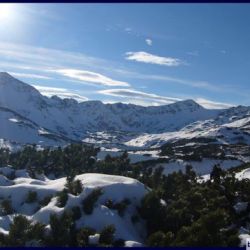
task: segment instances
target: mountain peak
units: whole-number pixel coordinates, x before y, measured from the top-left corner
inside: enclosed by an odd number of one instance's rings
[[[11,76],[8,72],[0,72],[0,80],[5,79],[12,79],[15,77]]]
[[[4,72],[0,72],[0,75],[9,75],[9,76],[11,75],[7,72],[3,71]]]
[[[199,109],[203,109],[203,107],[199,104],[195,102],[195,101],[191,99],[189,99],[180,101],[170,104],[166,105],[166,106],[174,108],[179,108],[190,109],[194,110],[193,109],[197,110]]]
[[[0,72],[0,85],[5,88],[7,88],[7,90],[14,89],[22,90],[30,92],[35,92],[39,93],[35,88],[28,84],[23,82],[20,80],[14,77],[10,74],[7,72]]]
[[[16,82],[23,83],[21,84],[27,85],[29,84],[24,83],[17,79],[7,72],[0,72],[0,83],[5,84]]]
[[[188,99],[186,100],[181,101],[177,102],[180,103],[184,104],[188,106],[201,106],[199,104],[192,99]]]
[[[42,96],[39,91],[30,85],[23,82],[17,79],[8,73],[6,72],[0,72],[0,106],[4,107],[9,108],[15,111],[16,110],[23,109],[27,108],[27,104],[33,99],[33,105],[35,105],[34,103],[41,103]]]

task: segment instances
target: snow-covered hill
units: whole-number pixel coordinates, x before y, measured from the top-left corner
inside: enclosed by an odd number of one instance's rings
[[[82,213],[81,217],[75,222],[78,228],[89,226],[99,232],[106,226],[112,224],[116,227],[115,239],[122,238],[130,244],[133,242],[142,243],[145,236],[145,230],[143,226],[143,221],[133,224],[130,217],[136,213],[136,209],[144,195],[148,192],[143,184],[134,179],[126,177],[100,174],[84,174],[76,176],[76,179],[80,180],[83,186],[83,191],[78,195],[68,194],[68,201],[64,207],[58,207],[57,202],[57,192],[62,191],[66,182],[66,178],[62,178],[54,180],[50,180],[45,177],[38,179],[32,179],[25,170],[13,170],[10,166],[0,168],[0,202],[6,199],[10,200],[14,210],[13,214],[6,215],[0,214],[0,232],[7,234],[9,229],[9,225],[17,214],[25,215],[28,219],[48,225],[51,214],[61,215],[66,209],[70,209],[75,206],[82,208],[82,202],[94,189],[101,188],[103,192],[95,204],[92,214],[86,214]],[[130,203],[127,207],[123,216],[120,216],[116,210],[107,208],[104,203],[110,199],[115,203],[120,202],[125,199],[129,199]],[[38,196],[34,202],[26,202],[29,191],[36,192]],[[53,196],[47,205],[41,205],[41,201],[48,196]],[[9,179],[10,175],[16,177],[12,180]]]

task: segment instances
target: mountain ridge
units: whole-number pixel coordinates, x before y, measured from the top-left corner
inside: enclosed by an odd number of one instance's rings
[[[80,102],[79,103],[80,104],[87,103],[96,105],[101,104],[105,106],[114,106],[118,105],[138,107],[145,109],[153,107],[155,109],[157,109],[157,107],[172,107],[177,105],[175,104],[181,105],[194,106],[206,109],[206,108],[196,102],[192,99],[187,99],[185,100],[177,101],[173,103],[156,106],[147,106],[147,107],[140,105],[130,103],[128,104],[120,102],[112,103],[103,103],[102,101],[98,100],[88,100]],[[17,87],[17,86],[22,87],[27,90],[29,89],[30,91],[35,92],[39,95],[45,97],[47,96],[42,95],[42,93],[34,87],[22,81],[17,79],[7,72],[0,72],[0,86],[3,85],[10,85],[11,83]],[[61,98],[56,95],[49,97],[46,98],[59,101],[69,100],[71,99],[76,100],[73,98]],[[75,102],[78,103],[77,101]],[[220,109],[223,110],[225,109]]]
[[[111,134],[118,131],[128,134],[132,133],[141,134],[145,133],[152,134],[158,134],[178,131],[193,123],[202,121],[213,120],[215,124],[222,124],[230,121],[230,117],[234,116],[241,118],[250,111],[250,108],[241,106],[232,108],[219,110],[207,109],[203,107],[191,99],[180,101],[167,105],[146,107],[132,104],[117,103],[111,104],[105,104],[100,101],[86,101],[79,103],[75,100],[71,99],[62,99],[56,96],[50,97],[44,96],[34,87],[15,78],[6,72],[0,72],[0,107],[5,108],[14,112],[37,125],[36,130],[32,132],[36,138],[33,143],[38,143],[36,134],[40,135],[40,131],[46,131],[55,137],[66,138],[80,142],[87,137],[91,133],[107,132]],[[0,125],[0,138],[9,139],[7,135],[13,133],[22,126],[22,131],[25,131],[24,123],[17,123],[13,126],[13,120],[11,116],[6,114],[1,116],[0,123],[6,126]],[[9,129],[13,129],[14,131],[3,132]],[[0,109],[0,114],[4,112]],[[110,138],[111,142],[114,139]]]

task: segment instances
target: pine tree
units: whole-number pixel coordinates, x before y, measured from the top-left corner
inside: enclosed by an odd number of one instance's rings
[[[83,211],[87,214],[91,214],[94,208],[95,203],[98,199],[101,194],[102,196],[102,192],[103,193],[101,188],[97,188],[95,189],[84,199],[82,203],[83,205]]]
[[[73,220],[77,220],[81,218],[81,210],[79,206],[74,206],[74,208],[73,206],[71,210],[72,212],[72,216]]]
[[[26,202],[28,203],[32,203],[36,201],[37,199],[37,192],[33,191],[29,191],[27,195]]]
[[[223,171],[220,167],[220,166],[216,164],[216,166],[215,164],[210,174],[210,178],[213,180],[214,180],[215,183],[220,183],[220,180],[223,173]]]
[[[4,215],[8,215],[13,213],[14,212],[14,208],[13,210],[11,200],[7,199],[6,199],[2,201],[1,204],[1,213]]]
[[[72,214],[67,211],[66,211],[59,218],[57,215],[53,214],[50,216],[50,220],[51,234],[49,238],[47,243],[51,246],[72,246],[77,241],[73,238],[76,236],[75,228],[75,224],[74,221],[72,217]]]
[[[30,223],[26,217],[21,215],[17,215],[19,216],[15,216],[13,222],[10,226],[10,228],[8,238],[8,244],[11,246],[25,246],[26,241],[28,241],[28,235],[31,228]]]
[[[63,191],[59,192],[57,198],[57,206],[60,207],[64,207],[66,205],[68,198],[68,193],[67,189],[63,189]]]
[[[106,246],[111,246],[113,244],[114,240],[115,226],[113,225],[109,225],[107,226],[102,230],[100,234],[99,243]]]

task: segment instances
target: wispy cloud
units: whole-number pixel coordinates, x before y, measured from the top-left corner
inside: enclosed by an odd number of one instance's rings
[[[54,71],[68,77],[82,81],[84,81],[99,84],[107,86],[121,86],[126,87],[130,86],[129,83],[120,81],[114,80],[108,77],[101,74],[89,71],[80,70],[70,69],[59,69],[61,70],[56,70]]]
[[[206,81],[193,80],[178,78],[168,76],[160,75],[150,75],[144,76],[142,75],[143,78],[147,77],[148,79],[157,80],[163,81],[176,83],[193,87],[198,88],[200,88],[210,90],[217,91],[221,90],[221,86],[220,88],[217,84],[217,86]]]
[[[109,90],[104,90],[98,91],[98,93],[110,96],[118,97],[127,98],[124,102],[125,103],[131,103],[146,106],[152,105],[156,106],[159,105],[170,104],[175,102],[185,100],[180,98],[162,96],[150,93],[143,92],[131,89],[107,89]],[[234,105],[226,103],[216,102],[202,98],[194,98],[194,101],[206,108],[211,109],[221,109],[228,108],[234,106]]]
[[[130,81],[136,82],[136,79],[158,81],[158,83],[162,82],[162,84],[179,84],[189,86],[193,88],[199,88],[211,91],[225,93],[233,93],[241,96],[246,95],[247,91],[239,91],[239,87],[213,83],[206,81],[195,80],[169,76],[169,75],[144,74],[139,72],[132,72],[130,65],[124,65],[120,63],[95,57],[91,57],[81,53],[77,53],[70,51],[60,50],[48,48],[44,48],[27,45],[0,42],[0,68],[5,71],[12,72],[14,76],[26,78],[45,79],[52,78],[55,80],[66,81],[66,84],[74,83],[90,85],[96,88],[113,87],[122,87],[124,88],[130,86]],[[155,56],[145,52],[127,52],[135,54],[126,55],[131,58],[129,60],[139,60],[139,58],[132,59],[131,57],[139,54],[135,53],[145,53],[150,56],[146,61]],[[154,63],[164,63],[164,60],[157,61],[158,59]],[[177,61],[177,63],[184,63],[178,59],[172,59]],[[75,70],[73,72],[65,71],[65,69]],[[168,62],[167,64],[176,64],[173,62]],[[123,81],[119,80],[120,76]],[[153,63],[153,61],[147,63]]]
[[[127,52],[125,57],[128,61],[129,60],[146,63],[161,65],[166,66],[178,66],[183,63],[180,59],[169,57],[164,57],[156,55],[151,54],[146,52],[141,51],[139,52]]]
[[[147,99],[156,101],[164,104],[180,101],[181,99],[169,97],[160,96],[158,95],[144,92],[131,89],[108,89],[106,90],[102,90],[98,91],[98,93],[110,96],[121,97],[128,98]]]
[[[50,75],[56,76],[55,73],[59,74],[64,77],[78,80],[82,82],[89,82],[97,85],[114,86],[121,86],[123,87],[130,86],[129,83],[117,80],[114,80],[110,77],[105,76],[102,72],[112,72],[117,75],[114,69],[118,67],[114,62],[105,60],[100,58],[92,57],[79,53],[61,50],[51,49],[20,44],[4,43],[0,41],[0,56],[1,60],[0,65],[4,68],[11,68],[11,72],[14,69],[29,71],[28,75],[24,71],[22,76],[19,74],[20,77],[27,77],[33,75],[35,79],[39,75],[45,75],[45,77],[50,77]],[[29,74],[32,70],[32,74]]]
[[[152,46],[153,42],[151,39],[147,38],[145,41],[147,45]]]
[[[30,74],[42,75],[49,78],[53,72],[53,78],[59,76],[55,74],[57,70],[72,69],[80,69],[102,75],[106,72],[128,78],[151,80],[176,83],[185,85],[196,88],[201,88],[213,91],[225,91],[229,92],[232,87],[223,86],[204,81],[185,79],[164,75],[149,75],[131,71],[128,69],[123,67],[118,63],[94,57],[87,56],[81,53],[76,53],[68,51],[44,48],[43,48],[20,44],[16,44],[0,42],[0,67],[13,71],[19,70],[17,71],[23,70]],[[121,82],[122,85],[115,85],[118,86],[128,86],[126,82],[125,83],[117,80],[112,80],[115,82]],[[72,77],[67,79],[73,81]],[[61,71],[60,75],[64,76]],[[236,91],[234,88],[232,92]],[[97,87],[98,84],[94,83]]]
[[[126,101],[122,101],[122,103],[127,104],[132,104],[142,106],[148,107],[149,106],[159,106],[164,104],[157,102],[153,101],[155,100],[138,99],[131,98],[130,100],[129,97]],[[104,100],[103,103],[108,104],[106,103],[112,104],[117,103],[117,101],[109,100]]]
[[[82,64],[80,65],[100,64],[105,62],[105,60],[88,56],[81,53],[77,53],[68,51],[54,49],[39,47],[31,46],[29,45],[19,44],[0,42],[0,55],[6,59],[13,59],[17,62],[31,63],[31,65],[36,66],[37,64],[49,67],[52,66],[58,66],[68,64],[73,65],[77,65]]]
[[[223,92],[227,91],[231,91],[232,90],[226,87],[228,86],[223,86],[221,87],[215,84],[210,83],[210,82],[198,80],[194,80],[179,78],[166,75],[160,75],[144,74],[136,72],[124,70],[121,70],[117,69],[117,72],[131,78],[149,80],[153,80],[158,81],[175,83],[185,85],[196,88],[200,88],[209,90],[214,91],[223,91]]]
[[[47,76],[35,74],[30,74],[15,72],[7,72],[10,74],[16,77],[31,78],[41,79],[45,79],[49,80],[47,79],[52,79],[52,78]]]
[[[74,99],[79,102],[87,101],[88,99],[89,98],[85,97],[73,92],[73,91],[63,88],[50,87],[37,85],[31,85],[34,87],[43,95],[47,96],[48,97],[57,96],[63,99],[67,98],[71,98]]]
[[[202,98],[196,98],[195,101],[201,105],[209,109],[224,109],[229,108],[235,105],[231,104],[218,102],[216,102]]]

